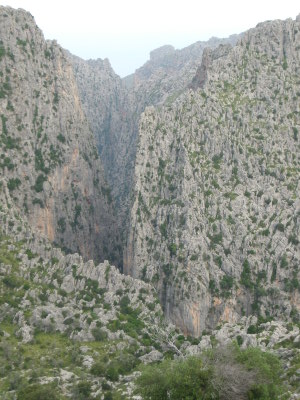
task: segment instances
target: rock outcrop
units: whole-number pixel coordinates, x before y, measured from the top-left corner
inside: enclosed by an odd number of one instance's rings
[[[197,336],[206,328],[213,328],[221,321],[235,322],[242,316],[253,314],[294,317],[300,312],[299,289],[299,217],[300,213],[299,192],[299,164],[300,28],[299,21],[289,20],[263,23],[247,32],[234,48],[223,47],[207,52],[194,80],[194,90],[187,91],[171,104],[166,104],[160,109],[149,107],[141,117],[135,171],[134,203],[131,212],[130,231],[124,262],[124,272],[151,282],[158,290],[166,316],[184,331]]]
[[[119,261],[118,250],[116,246],[118,233],[115,226],[112,203],[93,135],[90,129],[82,107],[72,67],[63,49],[55,42],[45,41],[42,33],[37,27],[32,16],[26,11],[0,7],[0,35],[1,39],[0,70],[1,160],[0,164],[13,200],[37,232],[70,251],[78,251],[87,259],[93,258],[98,260],[108,258],[115,262]]]

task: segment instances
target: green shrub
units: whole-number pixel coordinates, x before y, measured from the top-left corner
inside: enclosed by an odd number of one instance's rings
[[[66,141],[65,137],[60,133],[57,137],[57,138],[61,143],[65,143]]]
[[[171,243],[168,247],[169,251],[171,256],[175,256],[177,252],[177,245],[175,243]]]
[[[217,244],[222,244],[223,238],[223,236],[221,232],[220,233],[213,235],[209,235],[210,241],[210,248],[215,248]]]
[[[246,258],[243,263],[243,269],[241,275],[241,284],[245,286],[247,288],[251,288],[253,287],[253,283],[251,280],[251,271],[249,262]]]
[[[248,394],[248,399],[263,400],[275,400],[280,398],[282,393],[284,390],[281,377],[282,371],[280,360],[274,355],[268,352],[264,352],[258,348],[251,347],[244,350],[239,350],[237,353],[237,361],[240,362],[246,366],[248,370],[257,371],[257,382],[250,390]]]
[[[84,400],[87,400],[89,397],[91,393],[91,383],[87,381],[82,381],[77,384],[76,393],[77,394],[76,398]]]
[[[120,309],[123,314],[126,314],[131,312],[131,307],[129,307],[130,303],[130,300],[128,296],[127,295],[122,297],[119,304],[120,304]]]
[[[7,188],[8,186],[9,191],[12,191],[18,188],[21,184],[21,182],[19,178],[13,178],[9,179],[9,180],[7,184]]]
[[[107,332],[102,329],[98,327],[93,329],[92,328],[92,333],[96,341],[105,341],[108,337]]]
[[[113,382],[118,381],[119,379],[119,374],[117,366],[113,363],[109,364],[105,372],[105,378]]]
[[[257,329],[256,325],[250,325],[247,330],[247,333],[250,334],[255,334],[257,333]]]
[[[34,187],[33,187],[36,192],[42,192],[43,190],[43,183],[48,180],[47,179],[43,174],[39,174],[37,178],[35,183]]]
[[[123,355],[119,356],[117,360],[116,360],[118,372],[123,375],[128,374],[137,366],[138,362],[137,358],[130,354],[121,354]]]
[[[168,399],[172,400],[185,399],[189,400],[198,399],[207,399],[212,398],[215,391],[211,384],[211,379],[212,373],[210,369],[204,368],[201,359],[197,357],[192,357],[175,361],[165,360],[161,364],[148,366],[143,369],[142,374],[137,380],[137,392],[146,400],[163,400]]]
[[[9,275],[5,277],[4,277],[2,281],[8,287],[12,289],[20,287],[22,284],[22,282],[17,276],[13,275]]]
[[[167,223],[165,222],[162,224],[161,224],[159,228],[160,230],[161,235],[165,238],[167,238]]]
[[[228,275],[223,275],[222,280],[220,282],[220,286],[222,290],[227,291],[232,289],[234,281],[233,277]]]
[[[104,391],[110,390],[111,388],[111,387],[108,383],[104,381],[101,386]]]
[[[0,60],[5,56],[6,52],[5,48],[2,41],[0,41]]]
[[[106,364],[100,361],[93,364],[90,370],[91,374],[95,375],[96,376],[104,376],[106,371]]]
[[[237,343],[240,347],[243,343],[243,339],[241,335],[238,335],[236,338]]]
[[[141,376],[136,379],[136,392],[146,400],[163,400],[167,399],[174,400],[183,399],[190,400],[221,399],[232,400],[238,398],[264,400],[278,400],[285,389],[280,378],[282,371],[280,363],[277,357],[271,354],[264,352],[257,348],[242,350],[236,345],[225,347],[219,347],[204,354],[205,362],[199,357],[190,357],[185,359],[165,360],[159,364],[143,367]]]
[[[58,400],[58,396],[55,389],[51,386],[47,385],[42,385],[34,384],[20,390],[17,395],[17,400]]]

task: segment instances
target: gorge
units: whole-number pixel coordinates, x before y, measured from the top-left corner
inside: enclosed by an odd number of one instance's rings
[[[290,374],[291,382],[298,379],[296,361],[299,357],[300,289],[299,275],[300,255],[300,199],[299,194],[300,150],[300,18],[262,22],[247,32],[224,39],[213,38],[206,42],[198,42],[180,50],[167,45],[151,52],[149,61],[131,75],[122,79],[113,71],[108,60],[83,60],[60,47],[55,41],[46,41],[29,12],[0,6],[0,200],[1,241],[0,262],[0,333],[9,341],[13,331],[20,342],[29,346],[37,333],[62,334],[72,343],[81,342],[80,350],[74,347],[89,369],[96,357],[92,346],[85,351],[83,342],[114,341],[114,357],[121,363],[120,349],[130,358],[134,352],[144,361],[159,361],[174,344],[165,333],[179,336],[191,353],[211,346],[216,337],[222,343],[240,336],[246,345],[276,346],[275,330],[282,340],[290,342],[289,366],[294,368]],[[291,384],[291,395],[299,396],[299,386]],[[158,336],[152,329],[156,325],[161,327]],[[114,360],[103,361],[107,369]],[[207,344],[207,331],[214,339]]]

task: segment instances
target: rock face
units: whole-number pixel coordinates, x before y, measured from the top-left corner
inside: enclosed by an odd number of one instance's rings
[[[131,210],[130,229],[124,261],[124,272],[151,282],[157,289],[166,315],[185,332],[198,335],[206,328],[213,328],[221,321],[235,322],[243,315],[254,313],[277,316],[283,313],[291,317],[299,315],[300,308],[299,293],[299,226],[300,204],[299,200],[300,58],[300,25],[297,20],[265,22],[247,32],[234,48],[224,47],[206,52],[202,65],[197,72],[192,85],[196,89],[187,91],[171,104],[166,103],[160,110],[150,106],[141,117],[135,171],[134,202]]]
[[[200,41],[182,49],[176,50],[171,46],[164,46],[151,52],[149,60],[131,76],[123,79],[131,86],[135,100],[134,102],[140,115],[146,106],[172,102],[189,86],[201,62],[204,49],[214,49],[221,45],[234,45],[242,35],[233,35],[228,38],[222,39],[216,38],[212,38],[207,41]]]
[[[69,54],[54,42],[46,42],[31,15],[22,10],[0,7],[0,343],[1,387],[9,398],[23,398],[22,391],[52,382],[59,393],[71,398],[80,398],[83,389],[91,392],[93,398],[120,396],[135,400],[134,381],[139,374],[138,364],[156,362],[171,354],[182,357],[235,341],[243,348],[254,346],[277,353],[283,361],[291,400],[299,398],[300,226],[299,174],[300,170],[300,19],[264,23],[245,33],[236,46],[232,47],[237,37],[198,43],[179,51],[168,45],[153,51],[148,62],[131,77],[121,80],[112,70],[107,60],[83,61]],[[129,229],[124,256],[124,276],[112,264],[121,265],[121,236]],[[182,334],[202,335],[197,339]],[[66,255],[62,248],[74,253]],[[114,211],[114,199],[119,211]]]
[[[130,197],[133,181],[138,133],[138,128],[140,117],[146,106],[159,104],[167,100],[173,99],[190,84],[200,62],[204,48],[209,47],[214,48],[220,44],[226,43],[233,44],[237,41],[239,35],[233,35],[227,39],[221,39],[213,38],[206,42],[198,42],[182,50],[175,50],[171,45],[164,46],[151,52],[149,61],[132,75],[123,79],[114,73],[107,59],[90,60],[86,61],[69,54],[69,59],[72,64],[76,81],[78,86],[80,99],[96,140],[105,175],[111,189],[111,194],[116,204],[118,227],[124,241],[126,241],[129,211],[131,206]]]
[[[137,129],[137,117],[133,115],[131,99],[129,97],[129,92],[119,76],[115,74],[110,65],[108,60],[91,60],[85,61],[77,57],[70,55],[70,60],[72,64],[79,91],[80,98],[86,115],[97,142],[97,146],[104,169],[105,177],[110,185],[111,195],[116,204],[119,231],[123,232],[124,224],[128,215],[128,201],[134,167],[134,163],[136,147]]]
[[[166,316],[186,333],[198,335],[206,328],[215,328],[219,321],[236,322],[244,314],[278,315],[283,312],[292,318],[299,313],[299,91],[299,20],[275,21],[261,24],[243,35],[197,43],[181,50],[166,46],[153,51],[148,62],[132,76],[122,80],[114,73],[107,60],[84,61],[67,53],[54,42],[46,42],[31,16],[26,11],[0,7],[0,66],[1,166],[4,186],[9,194],[10,202],[30,224],[35,232],[66,249],[79,252],[84,258],[105,259],[122,267],[120,235],[125,240],[124,265],[125,273],[152,283],[158,291]],[[114,200],[117,206],[116,216],[113,207]]]
[[[93,136],[82,108],[72,67],[64,51],[55,42],[45,41],[42,32],[37,28],[31,15],[24,11],[0,7],[0,71],[1,159],[0,164],[13,199],[18,208],[24,213],[35,230],[49,239],[72,251],[79,251],[86,258],[103,259],[108,257],[116,263],[119,255],[114,247],[116,231],[109,189],[104,179],[103,171]]]

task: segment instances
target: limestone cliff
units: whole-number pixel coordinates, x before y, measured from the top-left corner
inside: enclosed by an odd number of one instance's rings
[[[110,186],[112,197],[116,203],[116,207],[118,214],[118,229],[122,232],[129,208],[128,201],[134,167],[134,163],[136,147],[137,127],[137,116],[133,114],[132,107],[132,103],[129,97],[129,92],[119,76],[115,74],[107,59],[90,60],[86,61],[74,56],[70,55],[70,60],[72,64],[83,108],[90,124],[92,130],[96,139],[97,146],[104,169],[105,176]]]
[[[1,157],[0,161],[1,173],[5,177],[14,202],[22,212],[27,215],[29,222],[40,234],[72,251],[78,251],[86,258],[102,259],[107,258],[118,262],[118,250],[114,248],[116,233],[109,189],[104,179],[103,171],[93,136],[82,108],[72,67],[63,49],[54,42],[45,41],[42,33],[37,27],[32,16],[26,11],[0,7],[0,73]]]
[[[233,35],[225,39],[212,38],[206,42],[198,42],[181,50],[176,50],[171,46],[164,46],[151,52],[149,61],[147,62],[132,75],[123,79],[116,75],[110,65],[108,60],[84,60],[68,53],[73,68],[83,108],[95,137],[103,165],[105,176],[110,186],[112,197],[116,203],[118,227],[124,241],[126,241],[128,218],[131,205],[130,198],[133,182],[139,118],[147,105],[156,105],[177,97],[181,91],[187,88],[196,72],[201,59],[203,50],[207,47],[214,48],[220,44],[233,44],[238,40],[239,35]]]
[[[300,306],[299,292],[300,226],[299,178],[300,80],[300,21],[287,20],[262,23],[247,32],[235,47],[208,51],[192,84],[196,91],[188,90],[173,102],[159,109],[149,107],[141,117],[135,171],[134,202],[131,212],[130,229],[124,263],[124,272],[151,282],[158,290],[165,314],[185,332],[198,335],[206,328],[213,328],[221,321],[238,321],[241,316],[256,313],[263,316],[274,315],[299,316]]]
[[[150,60],[146,62],[143,66],[136,70],[134,74],[124,79],[128,83],[132,90],[136,99],[134,103],[140,114],[146,106],[173,102],[190,84],[202,59],[203,51],[208,48],[214,49],[221,45],[234,45],[243,34],[239,35],[231,35],[230,37],[222,39],[213,37],[207,41],[199,41],[182,49],[175,50],[172,46],[163,46],[155,50],[150,53]]]

